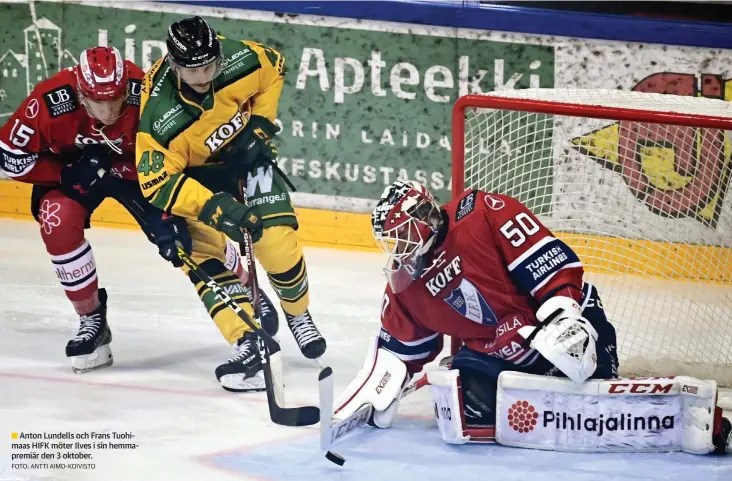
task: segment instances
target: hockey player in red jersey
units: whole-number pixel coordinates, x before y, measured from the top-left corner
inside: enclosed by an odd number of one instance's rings
[[[138,124],[141,80],[144,74],[139,67],[123,59],[116,48],[96,47],[81,52],[79,66],[64,70],[38,85],[0,131],[1,164],[5,173],[14,180],[33,184],[31,210],[39,224],[41,236],[51,259],[54,271],[80,318],[80,327],[77,335],[66,345],[66,355],[72,359],[72,370],[83,372],[112,365],[112,355],[109,346],[111,334],[106,318],[107,292],[98,285],[95,259],[91,247],[84,234],[91,214],[106,197],[113,197],[125,206],[136,205],[132,213],[151,241],[157,244],[161,255],[174,263],[178,262],[175,241],[191,244],[183,220],[168,216],[148,204],[142,196],[134,169],[135,141]]]
[[[390,256],[385,271],[388,281],[381,308],[381,333],[372,347],[362,371],[335,403],[337,416],[348,416],[367,402],[374,406],[372,424],[387,428],[393,421],[403,389],[412,377],[441,352],[444,334],[465,342],[449,363],[452,370],[429,373],[440,434],[446,442],[461,443],[477,437],[494,439],[501,405],[497,407],[502,373],[519,372],[519,382],[533,383],[535,390],[557,390],[566,394],[591,379],[616,380],[618,371],[615,330],[606,317],[597,289],[583,280],[583,267],[575,252],[551,232],[521,202],[508,196],[472,190],[439,208],[429,191],[419,183],[397,181],[385,190],[372,215],[372,228],[378,246]],[[683,447],[700,452],[723,448],[732,428],[718,408],[706,422],[715,425],[714,440],[711,432],[691,434]],[[713,396],[705,383],[693,392],[705,391],[716,402],[716,383]],[[545,440],[523,446],[550,445],[553,433]],[[509,420],[514,429],[524,430],[523,425]],[[571,445],[554,448],[572,450],[578,447]],[[503,376],[507,387],[513,378]],[[521,438],[512,445],[522,446]],[[666,446],[664,437],[658,445]]]

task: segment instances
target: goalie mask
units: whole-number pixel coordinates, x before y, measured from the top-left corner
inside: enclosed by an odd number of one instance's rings
[[[425,256],[428,252],[442,223],[440,210],[432,195],[425,186],[413,181],[397,181],[386,188],[372,214],[372,231],[377,244],[382,251],[388,254],[387,266],[384,270],[391,288],[395,293],[406,289],[411,282],[418,277],[424,265]]]

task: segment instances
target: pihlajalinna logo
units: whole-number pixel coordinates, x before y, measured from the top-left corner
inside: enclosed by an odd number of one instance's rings
[[[527,401],[517,401],[508,409],[508,418],[509,426],[515,431],[522,433],[526,433],[533,430],[537,423],[539,415],[534,406]]]

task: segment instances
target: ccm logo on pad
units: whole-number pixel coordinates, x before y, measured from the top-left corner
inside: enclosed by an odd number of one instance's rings
[[[675,384],[671,383],[613,383],[609,385],[607,393],[610,394],[671,394]]]

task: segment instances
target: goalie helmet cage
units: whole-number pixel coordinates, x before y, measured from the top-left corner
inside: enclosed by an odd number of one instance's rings
[[[655,376],[686,375],[715,380],[725,387],[732,384],[732,208],[725,197],[732,165],[732,106],[723,100],[614,90],[524,89],[463,96],[454,105],[452,120],[452,198],[471,188],[517,197],[578,254],[585,268],[585,280],[596,285],[608,316],[617,332],[621,376]],[[453,354],[461,340],[452,339]]]

